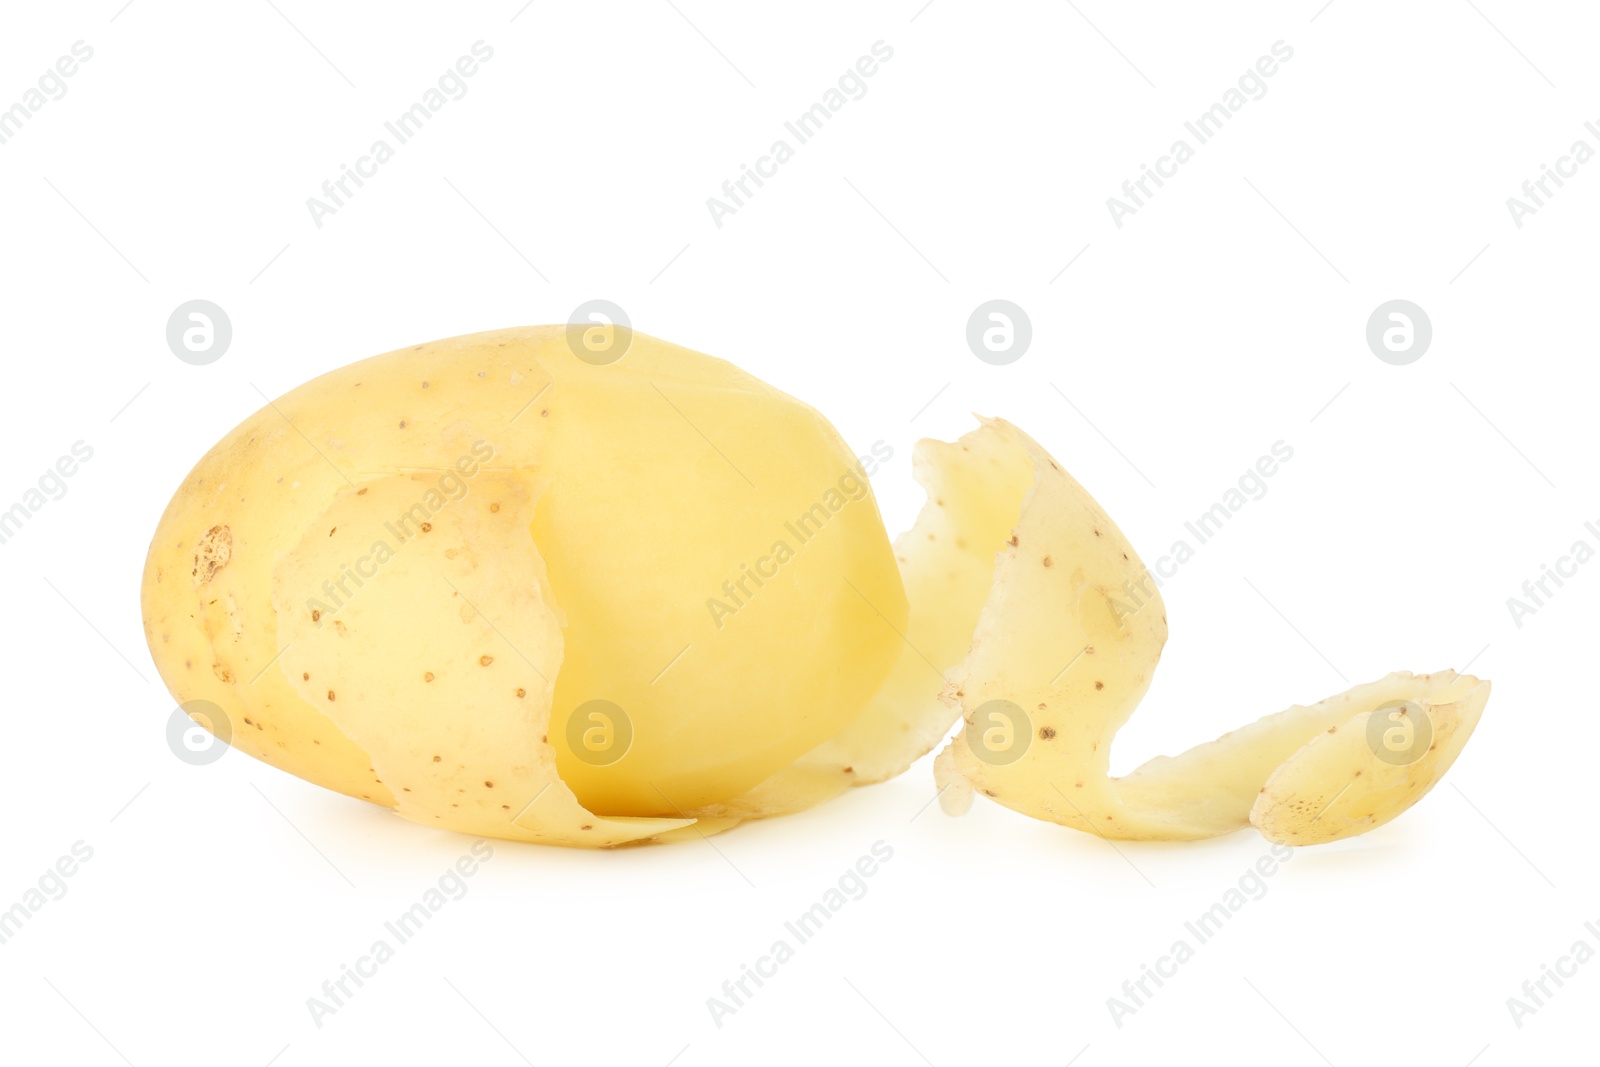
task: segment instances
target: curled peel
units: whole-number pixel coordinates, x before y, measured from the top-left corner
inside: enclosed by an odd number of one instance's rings
[[[1085,490],[1025,434],[1000,420],[985,420],[979,434],[992,435],[1027,460],[1033,473],[1014,533],[997,560],[993,585],[964,662],[952,671],[943,696],[961,711],[965,726],[934,761],[942,808],[953,815],[966,811],[975,791],[1024,814],[1114,839],[1191,841],[1254,825],[1270,840],[1293,845],[1321,843],[1359,834],[1394,818],[1420,799],[1447,771],[1474,729],[1489,695],[1489,682],[1447,671],[1426,675],[1397,673],[1310,706],[1294,706],[1173,757],[1156,757],[1120,779],[1109,776],[1110,744],[1147,689],[1168,631],[1163,603],[1131,545]]]

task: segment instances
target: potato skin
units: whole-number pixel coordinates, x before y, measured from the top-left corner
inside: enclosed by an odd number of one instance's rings
[[[535,360],[536,345],[558,337],[556,327],[439,341],[372,357],[313,379],[247,417],[203,456],[176,490],[153,535],[143,575],[141,599],[147,641],[161,677],[180,706],[199,699],[216,705],[229,720],[233,747],[290,773],[353,797],[391,808],[395,802],[363,752],[323,713],[301,699],[277,665],[280,650],[270,597],[276,560],[294,547],[309,521],[354,481],[403,466],[442,466],[457,460],[450,443],[439,440],[464,406],[495,403],[548,386],[551,377]],[[514,459],[537,455],[539,424],[532,421],[503,441]]]
[[[616,404],[661,403],[685,438],[671,443],[679,452],[692,445],[699,497],[677,503],[711,509],[731,488],[707,494],[708,477],[735,477],[705,444],[739,456],[756,485],[798,487],[743,516],[757,530],[823,491],[855,460],[820,414],[721,361],[635,333],[627,356],[613,367],[596,367],[573,357],[562,326],[518,328],[443,340],[373,357],[311,380],[250,416],[207,452],[178,488],[157,527],[146,562],[141,595],[147,640],[161,676],[180,705],[201,699],[219,707],[231,725],[233,746],[290,773],[359,799],[395,809],[398,801],[366,746],[353,739],[348,710],[323,697],[300,653],[287,650],[273,599],[284,562],[336,500],[383,479],[454,470],[468,456],[500,478],[515,475],[552,507],[547,517],[591,518],[584,482],[651,508],[670,496],[652,472],[671,469],[672,455],[640,452],[634,470],[582,468],[584,434],[626,434],[628,427],[608,421],[610,382],[633,399]],[[765,763],[794,759],[860,710],[833,699],[852,689],[863,703],[888,671],[906,615],[905,597],[871,492],[842,512],[788,572],[802,592],[765,591],[743,620],[784,622],[812,592],[828,605],[812,642],[790,640],[797,678],[844,629],[854,637],[846,660],[816,673],[835,682],[803,697],[795,724],[778,724],[773,743],[753,761],[730,760],[726,787],[738,793],[771,773]],[[554,752],[549,691],[528,692],[527,744],[539,747],[518,768],[544,767]],[[695,614],[748,549],[742,544],[725,559],[699,552]],[[769,647],[770,640],[733,638],[705,655],[703,679]],[[665,803],[632,797],[626,815],[671,814],[709,799],[689,780]],[[788,715],[775,692],[754,687],[745,721]],[[577,539],[570,525],[550,528],[558,567]],[[341,564],[327,575],[336,599],[360,595]],[[841,569],[872,605],[853,607],[836,586]],[[582,588],[583,573],[564,571],[549,582],[570,597]],[[765,455],[743,445],[777,431],[786,448]],[[585,794],[615,801],[618,794],[602,781]],[[616,666],[617,656],[588,656],[603,670]],[[693,707],[680,692],[674,706]],[[478,605],[492,622],[493,605]]]

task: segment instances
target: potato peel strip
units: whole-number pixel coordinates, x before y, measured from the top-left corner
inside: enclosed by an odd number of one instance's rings
[[[1013,538],[997,561],[994,585],[964,662],[951,672],[944,697],[960,709],[965,725],[934,761],[941,806],[950,814],[965,812],[976,792],[1024,814],[1109,838],[1137,840],[1191,840],[1227,833],[1252,823],[1273,841],[1294,845],[1320,843],[1360,834],[1401,814],[1447,772],[1475,726],[1489,695],[1489,683],[1448,671],[1427,675],[1397,673],[1311,706],[1290,708],[1173,757],[1156,757],[1121,779],[1108,776],[1112,739],[1146,692],[1166,637],[1165,607],[1153,588],[1133,607],[1125,590],[1139,587],[1145,569],[1122,533],[1079,484],[1025,434],[1000,420],[984,420],[984,428],[1027,457],[1034,473]]]

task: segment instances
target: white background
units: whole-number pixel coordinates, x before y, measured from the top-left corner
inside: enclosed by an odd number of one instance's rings
[[[1080,4],[624,3],[346,4],[108,1],[7,7],[0,39],[0,108],[12,105],[79,39],[95,54],[0,151],[5,378],[0,507],[10,507],[79,439],[94,456],[0,553],[8,689],[0,909],[17,902],[79,840],[94,855],[0,952],[5,1059],[93,1064],[578,1063],[1138,1064],[1172,1061],[1462,1065],[1592,1061],[1600,962],[1587,965],[1519,1028],[1505,1003],[1600,921],[1591,822],[1597,732],[1591,676],[1600,564],[1590,564],[1517,627],[1505,602],[1600,520],[1593,465],[1595,243],[1600,160],[1585,167],[1519,229],[1505,202],[1600,120],[1595,13],[1576,3]],[[1116,845],[980,803],[959,821],[938,811],[928,765],[807,813],[676,846],[593,853],[498,844],[468,889],[319,1029],[305,1005],[470,847],[233,754],[202,768],[175,759],[163,734],[171,708],[141,638],[137,588],[148,540],[167,499],[202,451],[263,402],[336,365],[415,342],[510,325],[559,321],[596,296],[621,303],[639,330],[730,359],[826,412],[858,452],[883,439],[896,455],[873,480],[890,530],[907,526],[922,499],[908,472],[914,439],[965,433],[973,410],[1007,417],[1035,435],[1095,494],[1151,563],[1279,439],[1295,457],[1165,588],[1172,638],[1151,692],[1116,746],[1114,770],[1391,671],[1467,667],[1496,683],[1484,722],[1446,782],[1401,820],[1353,841],[1302,851],[1138,1013],[1115,1025],[1106,1005],[1268,850],[1253,830],[1199,845]],[[705,1005],[878,840],[895,855],[819,936],[720,1028]],[[1267,87],[1120,229],[1105,204],[1280,39],[1295,50]],[[895,52],[855,99],[719,229],[705,204],[880,39]],[[495,57],[321,229],[305,204],[480,39]],[[1364,341],[1371,311],[1395,297],[1421,304],[1434,324],[1432,347],[1408,367],[1380,363]],[[971,310],[997,296],[1028,310],[1033,346],[1009,367],[980,363],[963,340]],[[166,348],[168,314],[195,297],[227,309],[235,339],[214,365],[188,366]]]

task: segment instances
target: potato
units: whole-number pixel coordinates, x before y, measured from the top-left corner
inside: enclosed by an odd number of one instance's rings
[[[952,672],[944,697],[963,712],[964,727],[934,762],[942,806],[953,815],[966,811],[975,790],[1016,811],[1109,838],[1187,841],[1227,833],[1252,823],[1274,841],[1293,845],[1319,843],[1359,834],[1404,812],[1442,777],[1471,735],[1489,695],[1489,683],[1449,671],[1419,676],[1401,672],[1309,707],[1292,707],[1174,757],[1156,757],[1120,779],[1107,774],[1113,737],[1146,692],[1167,635],[1165,608],[1135,551],[1087,492],[1021,431],[995,419],[978,432],[1001,439],[1033,472],[1014,534],[997,565],[994,583],[965,661]]]
[[[1108,515],[1037,445],[1010,424],[990,419],[956,443],[919,442],[913,470],[929,496],[916,522],[891,548],[861,465],[819,413],[722,361],[620,328],[549,326],[464,336],[378,356],[309,381],[246,419],[201,459],[170,501],[152,541],[142,588],[146,635],[161,676],[181,705],[212,708],[201,723],[264,762],[432,827],[508,839],[597,848],[702,835],[819,803],[850,787],[892,778],[937,746],[963,712],[966,724],[935,764],[946,810],[960,810],[975,788],[1016,810],[1108,836],[1194,838],[1254,823],[1275,840],[1307,844],[1363,831],[1405,810],[1447,770],[1476,723],[1489,687],[1463,675],[1396,676],[1311,708],[1296,708],[1116,781],[1106,776],[1111,738],[1147,688],[1167,632],[1159,593],[1124,602],[1144,568]],[[1404,764],[1358,738],[1428,737],[1430,747]]]
[[[623,360],[602,366],[574,356],[561,326],[473,335],[383,355],[316,378],[248,418],[205,456],[173,497],[152,542],[143,589],[147,636],[163,678],[179,701],[211,700],[231,718],[235,746],[288,771],[422,822],[471,833],[582,844],[618,844],[689,824],[689,813],[737,799],[855,721],[900,658],[908,609],[896,562],[859,464],[821,415],[726,363],[633,333]],[[826,773],[829,796],[854,778],[837,764]]]

